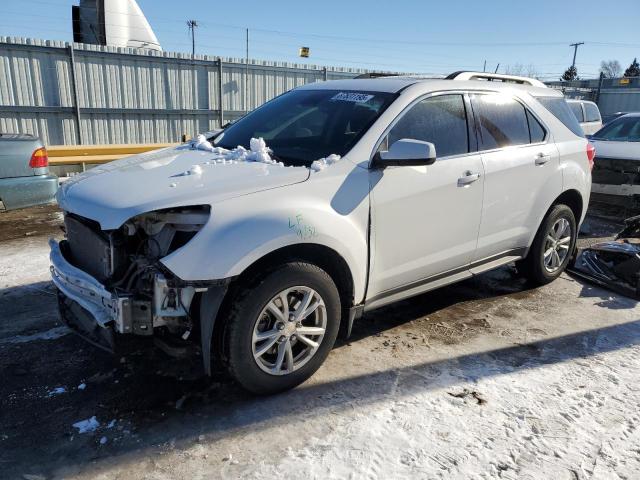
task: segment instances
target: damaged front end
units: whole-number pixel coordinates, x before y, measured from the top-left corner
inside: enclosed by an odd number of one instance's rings
[[[606,197],[609,203],[620,204],[629,206],[640,207],[640,161],[629,159],[605,158],[597,156],[592,173],[592,193]]]
[[[196,340],[200,337],[196,299],[199,292],[207,291],[208,285],[184,282],[161,265],[160,259],[176,251],[192,239],[209,220],[210,206],[189,207],[165,209],[136,216],[116,230],[102,230],[97,222],[71,213],[65,213],[65,227],[66,239],[58,243],[50,239],[52,279],[59,291],[59,303],[62,320],[75,331],[93,344],[111,352],[125,353],[143,344],[145,339],[173,356],[188,356],[198,350],[201,344]]]
[[[616,237],[614,241],[599,243],[578,251],[574,264],[567,271],[596,284],[629,297],[640,300],[640,215],[625,220],[625,227]]]

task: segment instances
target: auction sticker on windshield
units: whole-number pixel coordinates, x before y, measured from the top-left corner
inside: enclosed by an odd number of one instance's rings
[[[368,101],[374,97],[374,95],[360,93],[346,92],[340,92],[331,98],[332,101],[343,101],[360,103],[364,103]]]

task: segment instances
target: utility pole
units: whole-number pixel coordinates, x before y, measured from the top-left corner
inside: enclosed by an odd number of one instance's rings
[[[246,32],[246,46],[245,69],[245,77],[244,100],[244,108],[245,112],[248,112],[248,92],[249,70],[249,30],[247,27]]]
[[[191,33],[192,43],[192,56],[196,55],[195,54],[195,28],[199,26],[198,25],[196,20],[188,20],[187,23],[189,29]]]
[[[495,69],[494,73],[497,73],[500,65],[500,63],[498,63]]]
[[[486,60],[484,60],[483,71],[484,72],[486,72]]]
[[[570,44],[570,46],[574,47],[574,53],[573,57],[572,68],[575,68],[575,64],[576,60],[577,50],[579,46],[584,44],[584,42],[577,42],[579,43]]]

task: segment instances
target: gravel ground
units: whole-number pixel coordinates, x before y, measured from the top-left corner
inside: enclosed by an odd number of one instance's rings
[[[308,382],[290,393],[264,398],[250,397],[222,376],[207,382],[193,377],[188,365],[178,365],[162,356],[113,359],[70,333],[57,321],[54,292],[48,279],[47,236],[60,236],[58,210],[49,206],[0,215],[0,399],[0,478],[156,479],[173,478],[286,478],[304,476],[311,478],[418,478],[593,479],[640,478],[640,389],[635,381],[640,363],[640,308],[636,302],[564,276],[547,287],[530,289],[510,266],[373,312],[355,325],[353,338],[338,344],[321,370]],[[595,211],[583,227],[581,244],[611,237],[619,228],[619,219]]]

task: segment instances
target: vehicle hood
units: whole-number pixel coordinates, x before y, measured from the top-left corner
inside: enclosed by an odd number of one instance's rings
[[[62,209],[99,222],[103,230],[116,229],[133,216],[160,209],[182,206],[212,204],[231,198],[301,182],[309,179],[310,171],[307,167],[286,167],[257,162],[220,160],[215,153],[193,149],[188,145],[182,145],[130,157],[93,168],[62,183],[57,195],[58,203]]]
[[[640,160],[640,142],[630,142],[606,141],[591,139],[590,142],[594,145],[596,152],[596,157],[616,159],[636,160]]]

